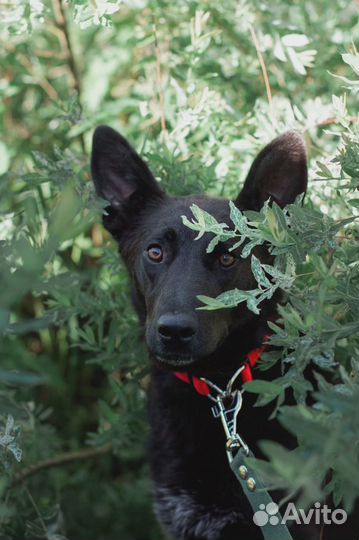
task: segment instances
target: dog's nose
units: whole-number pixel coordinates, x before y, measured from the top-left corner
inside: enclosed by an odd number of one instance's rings
[[[183,314],[168,314],[161,315],[158,321],[158,332],[163,342],[176,342],[182,344],[189,342],[193,337],[196,332],[195,320],[191,315]]]

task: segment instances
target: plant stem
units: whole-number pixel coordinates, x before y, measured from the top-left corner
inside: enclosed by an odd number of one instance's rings
[[[64,6],[62,0],[53,0],[53,7],[56,26],[60,33],[62,43],[71,79],[72,85],[78,96],[79,102],[81,106],[81,80],[77,66],[74,51],[72,45],[67,21]],[[82,132],[79,136],[81,147],[84,154],[86,153],[85,141]]]
[[[272,98],[271,89],[268,75],[265,63],[262,54],[260,50],[260,45],[256,34],[253,27],[250,25],[250,31],[253,43],[256,49],[257,54],[258,58],[261,68],[265,85],[267,96],[268,101],[273,121],[275,120]]]
[[[94,458],[111,452],[113,444],[109,443],[102,446],[91,448],[87,448],[75,451],[64,453],[49,459],[38,462],[26,468],[15,476],[11,484],[11,487],[15,487],[24,482],[28,478],[43,470],[67,464],[75,461]]]
[[[156,64],[156,77],[159,97],[159,101],[161,120],[161,127],[165,144],[168,140],[168,132],[166,126],[165,114],[164,109],[164,99],[162,83],[161,62],[159,43],[158,40],[156,22],[153,16],[153,25],[152,25],[154,37],[155,44]]]

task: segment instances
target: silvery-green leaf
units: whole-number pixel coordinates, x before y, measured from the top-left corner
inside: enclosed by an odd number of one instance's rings
[[[264,271],[258,258],[253,255],[252,254],[251,261],[251,269],[254,276],[258,284],[266,288],[270,288],[272,285],[265,275]]]
[[[303,47],[309,44],[309,40],[307,36],[303,34],[299,34],[293,33],[292,34],[288,34],[282,37],[282,42],[285,46],[290,47]]]
[[[247,303],[247,308],[251,311],[256,314],[260,314],[260,308],[258,307],[258,303],[257,299],[252,297],[253,298],[248,298]]]
[[[241,253],[241,257],[244,258],[248,257],[255,246],[260,245],[263,243],[262,239],[258,238],[247,243],[244,247]]]
[[[20,462],[22,458],[22,450],[15,442],[8,445],[8,448],[12,453],[17,461]]]

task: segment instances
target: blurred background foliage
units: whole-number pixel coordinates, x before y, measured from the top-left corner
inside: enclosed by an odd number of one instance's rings
[[[154,172],[169,192],[179,195],[202,191],[231,197],[237,193],[256,152],[274,136],[293,126],[305,133],[310,162],[310,186],[306,204],[338,220],[358,214],[358,128],[355,104],[358,97],[359,61],[354,42],[358,3],[344,0],[262,2],[258,0],[193,0],[178,2],[147,0],[4,0],[0,2],[1,116],[0,165],[0,404],[0,453],[2,472],[0,480],[0,533],[2,538],[148,539],[161,537],[152,513],[146,454],[145,396],[148,378],[146,357],[129,297],[127,278],[114,245],[101,226],[101,203],[95,199],[89,176],[89,159],[93,127],[105,122],[120,130],[148,160]],[[323,242],[324,252],[307,261],[308,280],[302,279],[302,297],[281,310],[287,332],[276,337],[285,352],[309,361],[312,347],[326,341],[328,356],[321,354],[321,367],[330,371],[332,383],[321,382],[316,398],[321,404],[319,421],[314,408],[294,407],[283,416],[289,430],[300,425],[301,450],[294,458],[268,447],[271,466],[278,472],[278,459],[286,460],[285,478],[277,478],[277,485],[305,490],[308,503],[326,496],[321,480],[313,483],[313,471],[321,465],[323,474],[333,466],[337,501],[351,507],[355,493],[352,470],[356,456],[353,398],[358,377],[353,357],[358,352],[353,331],[335,334],[329,345],[325,330],[335,323],[353,329],[357,299],[355,289],[357,227],[353,221],[338,231],[335,247]],[[327,469],[320,457],[328,431],[318,428],[336,424],[337,444],[333,439]],[[314,340],[305,342],[298,335],[311,336],[314,315],[322,318]],[[309,454],[312,458],[299,483],[297,472]],[[296,377],[298,402],[312,389],[301,388]],[[329,461],[338,451],[348,459]],[[335,380],[340,362],[341,381]]]

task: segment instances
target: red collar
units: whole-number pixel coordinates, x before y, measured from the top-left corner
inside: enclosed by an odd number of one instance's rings
[[[242,381],[244,383],[252,381],[253,377],[251,368],[254,367],[260,358],[262,353],[266,348],[266,342],[264,345],[255,349],[248,353],[244,368],[241,373]],[[188,384],[192,384],[198,394],[205,396],[209,396],[211,392],[209,387],[207,383],[200,378],[196,376],[191,376],[185,372],[174,372],[175,376],[182,381]],[[265,336],[265,343],[269,338],[269,336]]]

